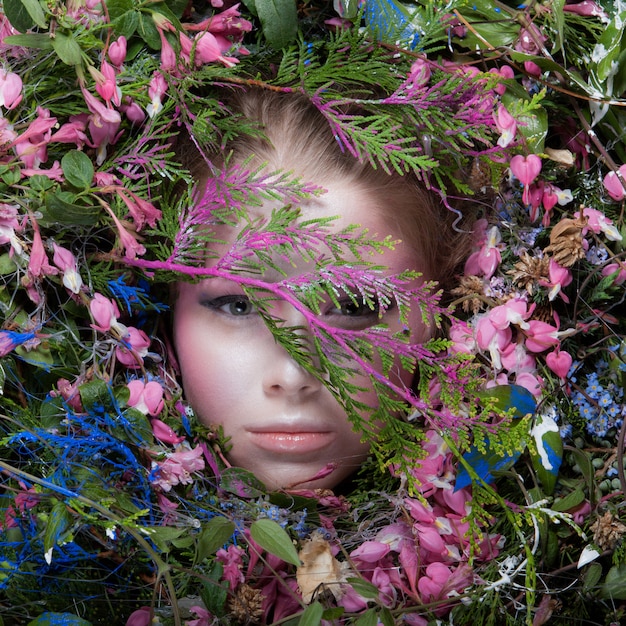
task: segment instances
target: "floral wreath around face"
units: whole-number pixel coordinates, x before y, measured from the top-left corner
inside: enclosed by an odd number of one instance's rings
[[[591,2],[514,6],[497,2],[404,5],[394,0],[320,4],[256,1],[245,8],[221,3],[4,0],[0,14],[0,425],[0,621],[18,624],[250,624],[293,623],[310,624],[547,623],[621,619],[626,599],[624,428],[624,196],[624,16],[618,4]],[[302,366],[333,382],[333,392],[372,447],[371,458],[342,493],[297,488],[270,494],[252,474],[228,464],[228,445],[219,429],[202,426],[184,402],[168,332],[169,302],[175,281],[224,275],[240,283],[252,300],[286,299],[306,315],[318,353],[301,353],[295,331],[266,321],[278,340]],[[203,156],[224,150],[233,135],[257,132],[229,110],[220,94],[247,87],[306,95],[325,118],[343,151],[380,169],[416,178],[457,215],[469,199],[482,215],[472,228],[473,248],[446,308],[432,284],[410,290],[411,272],[384,281],[369,255],[394,244],[370,239],[358,227],[334,234],[324,219],[303,226],[296,206],[320,190],[282,171],[270,176],[244,166],[216,169],[205,189],[198,188],[173,147],[183,128]],[[395,300],[404,316],[411,303],[447,335],[416,346],[375,326],[355,334],[327,327],[314,315],[317,298],[357,286],[366,307]],[[332,252],[316,260],[315,281],[267,283],[245,278],[272,262],[260,249],[303,257],[320,245]],[[249,221],[238,248],[259,251],[244,257],[233,249],[216,271],[203,265],[214,222]],[[390,377],[392,354],[419,371],[417,390],[397,389]],[[378,406],[357,404],[348,361],[370,376]],[[245,208],[270,197],[288,208],[263,221],[252,221]],[[384,424],[375,437],[368,428],[371,419]]]

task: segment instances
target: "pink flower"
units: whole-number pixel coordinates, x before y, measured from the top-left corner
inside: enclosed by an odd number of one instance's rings
[[[361,544],[353,551],[350,553],[350,557],[368,563],[375,563],[377,562],[390,552],[390,545],[376,541],[366,541]]]
[[[239,4],[238,3],[225,10],[195,24],[190,23],[185,25],[186,30],[199,32],[206,31],[216,34],[232,37],[237,41],[241,40],[245,32],[252,31],[252,23],[240,17]]]
[[[556,350],[547,354],[545,358],[547,366],[560,378],[564,379],[572,366],[573,360],[569,353],[561,351],[557,348]]]
[[[431,71],[430,64],[425,59],[419,58],[412,63],[408,77],[408,79],[414,86],[421,87],[426,85],[429,83],[431,76]]]
[[[7,72],[0,67],[0,107],[5,107],[10,110],[18,106],[22,99],[22,80],[18,74],[11,72]]]
[[[601,272],[604,277],[609,276],[617,272],[614,284],[616,285],[620,285],[626,282],[626,264],[621,261],[616,261],[618,262],[611,263],[602,268],[602,272]]]
[[[454,570],[439,562],[435,562],[427,566],[425,575],[420,578],[418,582],[418,587],[422,597],[422,602],[427,603],[446,598],[452,596],[455,592],[459,593],[472,583],[473,576],[471,568],[465,564],[461,565]],[[437,614],[443,614],[448,610],[445,606],[437,610]]]
[[[492,277],[501,261],[501,254],[499,249],[501,241],[501,233],[495,225],[486,233],[480,249],[472,253],[468,258],[465,264],[465,274],[478,276],[482,275],[488,279]]]
[[[611,198],[617,201],[621,201],[626,194],[623,181],[626,179],[626,165],[622,165],[618,170],[619,176],[615,171],[611,171],[604,177],[603,182],[604,186]]]
[[[198,619],[185,621],[186,626],[210,626],[213,620],[213,616],[204,608],[200,606],[192,606],[189,610],[196,615]]]
[[[141,107],[129,97],[127,95],[122,103],[119,108],[122,113],[124,113],[129,121],[134,124],[140,124],[144,122],[146,116]]]
[[[449,339],[454,343],[450,348],[451,353],[462,353],[473,354],[476,349],[476,344],[472,330],[469,327],[465,321],[455,320],[452,324],[448,334]]]
[[[168,72],[176,69],[177,65],[176,58],[176,54],[172,46],[165,35],[165,30],[171,31],[175,30],[171,23],[164,17],[160,14],[156,12],[152,14],[161,42],[161,61],[160,65],[163,70]]]
[[[609,241],[622,241],[622,235],[613,224],[612,220],[608,218],[599,210],[587,207],[582,210],[583,216],[587,217],[587,222],[586,226],[583,230],[583,236],[589,230],[596,234],[603,233]],[[577,211],[573,214],[575,218],[579,218],[581,213]]]
[[[245,554],[245,550],[239,546],[229,545],[227,549],[219,549],[216,553],[216,559],[224,565],[223,577],[229,584],[231,591],[234,591],[245,579],[243,572],[243,557]]]
[[[63,277],[62,281],[64,286],[71,292],[75,294],[79,293],[83,284],[82,279],[78,271],[78,267],[76,259],[72,252],[54,243],[53,244],[54,253],[53,258],[53,262],[63,273]]]
[[[542,167],[541,159],[536,155],[532,154],[525,157],[521,155],[516,155],[511,159],[510,166],[511,171],[524,186],[523,199],[524,204],[529,204],[529,185],[536,179],[540,172]]]
[[[559,344],[559,340],[558,329],[545,322],[537,320],[533,320],[529,322],[529,327],[526,331],[526,348],[532,352],[542,352],[550,348]]]
[[[489,73],[495,74],[499,76],[503,79],[512,79],[514,76],[514,72],[512,68],[508,65],[504,65],[500,68],[493,68],[489,70]],[[506,92],[506,86],[504,83],[500,83],[493,89],[497,94],[502,95]]]
[[[62,125],[50,138],[50,143],[54,142],[74,144],[78,149],[82,149],[85,144],[89,142],[85,131],[87,127],[88,117],[87,113],[70,117],[70,121]]]
[[[29,259],[28,270],[29,276],[36,278],[40,278],[46,275],[54,275],[58,273],[57,269],[49,265],[47,256],[44,248],[43,243],[37,222],[35,220],[31,220],[33,227],[33,240]]]
[[[494,120],[497,129],[501,134],[497,142],[498,145],[502,147],[507,147],[514,141],[517,128],[516,122],[512,115],[510,114],[504,105],[500,104],[496,114],[494,114]]]
[[[60,378],[57,382],[56,386],[59,393],[70,407],[77,412],[81,412],[83,409],[81,398],[78,389],[78,382],[71,383],[68,379]]]
[[[173,429],[162,421],[155,418],[151,420],[151,425],[154,436],[160,441],[172,445],[176,445],[185,440],[185,436],[177,436]]]
[[[515,384],[519,385],[525,388],[536,397],[540,397],[543,386],[543,380],[536,373],[524,371],[516,374],[515,379]],[[502,384],[509,384],[505,380]]]
[[[573,279],[572,274],[570,270],[561,266],[551,257],[549,265],[549,282],[544,281],[540,284],[551,288],[548,295],[549,301],[553,301],[559,293],[564,302],[568,303],[569,301],[568,297],[562,292],[562,289],[570,284]]]
[[[149,117],[153,118],[163,109],[162,99],[167,90],[167,84],[163,75],[159,72],[155,72],[152,77],[149,85],[148,92],[151,102],[146,108]]]
[[[232,48],[232,42],[220,35],[215,35],[210,32],[204,32],[196,36],[193,42],[195,46],[194,64],[199,65],[217,61],[228,67],[232,67],[239,62],[238,58],[223,56],[223,53]]]
[[[88,125],[93,147],[97,148],[97,157],[96,161],[98,165],[102,164],[106,158],[107,150],[108,145],[114,145],[122,134],[119,130],[121,123],[121,118],[120,113],[116,110],[105,106],[99,101],[88,91],[84,88],[81,88],[86,103],[91,114]]]
[[[602,19],[608,19],[607,13],[597,3],[592,0],[583,0],[582,2],[567,4],[562,8],[563,11],[568,12],[575,13],[579,15],[586,16],[598,17]]]
[[[90,326],[95,329],[102,332],[106,332],[113,328],[119,331],[122,327],[117,321],[120,315],[119,310],[115,301],[108,299],[100,293],[95,293],[89,305],[91,315],[95,323]]]
[[[151,203],[143,199],[133,192],[122,188],[117,188],[118,196],[122,198],[128,209],[134,221],[136,230],[140,231],[143,227],[145,223],[154,228],[157,220],[161,218],[161,211]],[[128,192],[132,199],[126,195]]]
[[[113,64],[118,67],[122,65],[126,57],[127,51],[127,41],[124,36],[120,36],[117,40],[111,43],[108,50],[108,54],[109,58]]]
[[[152,622],[152,612],[150,607],[143,607],[131,613],[129,617],[126,622],[126,626],[149,626]]]
[[[19,205],[11,205],[4,203],[0,203],[0,244],[4,244],[11,243],[10,255],[16,254],[21,255],[23,251],[23,247],[16,234],[16,232],[24,230],[17,218]]]
[[[203,452],[201,446],[195,448],[190,450],[183,450],[170,454],[166,460],[161,462],[156,462],[156,477],[153,482],[165,492],[169,492],[173,486],[180,484],[190,484],[193,482],[192,473],[203,470],[204,468]]]
[[[119,362],[130,368],[137,368],[142,366],[144,357],[148,355],[148,349],[150,345],[150,340],[145,332],[134,327],[127,327],[122,337],[123,345],[116,348],[116,356]]]
[[[526,302],[521,299],[510,299],[505,304],[494,307],[488,314],[488,316],[494,326],[499,329],[503,329],[512,324],[524,329],[528,328],[528,324],[526,321],[531,314],[534,307],[529,308]]]
[[[145,382],[140,379],[133,379],[127,383],[130,394],[127,405],[138,410],[145,415],[148,414],[152,416],[158,415],[162,410],[164,405],[163,394],[163,388],[157,381],[151,381]]]

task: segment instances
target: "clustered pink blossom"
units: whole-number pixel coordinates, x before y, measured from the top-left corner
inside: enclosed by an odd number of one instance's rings
[[[193,473],[204,470],[205,465],[203,457],[203,450],[199,445],[192,449],[181,448],[175,452],[169,453],[164,461],[156,461],[154,464],[154,475],[153,484],[163,491],[168,492],[175,486],[179,484],[187,485],[193,482]]]

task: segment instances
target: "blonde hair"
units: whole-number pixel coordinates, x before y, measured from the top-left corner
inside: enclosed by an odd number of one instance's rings
[[[458,216],[445,207],[435,192],[426,190],[416,177],[411,175],[389,174],[380,168],[374,169],[368,161],[356,159],[339,144],[325,118],[304,94],[278,92],[255,88],[235,91],[224,104],[235,114],[239,114],[256,124],[261,132],[253,134],[241,134],[228,142],[226,152],[231,153],[235,164],[249,160],[251,168],[267,164],[269,168],[291,171],[305,180],[323,186],[324,182],[339,181],[344,185],[356,185],[371,196],[390,231],[379,235],[391,234],[401,239],[415,255],[426,278],[437,280],[445,291],[454,276],[455,271],[468,255],[470,241],[465,228],[454,228],[453,223]]]

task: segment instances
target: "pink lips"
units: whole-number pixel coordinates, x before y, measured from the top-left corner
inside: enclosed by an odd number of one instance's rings
[[[249,433],[258,447],[267,451],[279,453],[297,453],[301,454],[318,451],[326,447],[331,444],[334,438],[333,434],[329,432],[306,431],[302,432],[266,431],[254,431]]]

